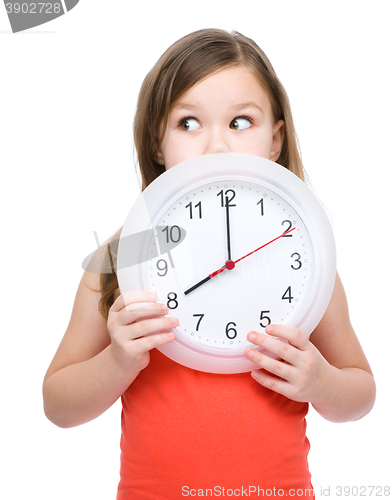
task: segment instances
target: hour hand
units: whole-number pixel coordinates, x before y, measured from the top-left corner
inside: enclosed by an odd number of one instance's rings
[[[210,280],[211,278],[212,277],[208,276],[207,277],[197,283],[185,291],[184,292],[185,296],[186,295],[193,291],[203,284]]]
[[[228,260],[223,267],[222,267],[216,271],[210,274],[206,277],[185,291],[184,292],[185,296],[186,295],[193,291],[211,279],[215,277],[225,270],[226,269],[230,270],[234,269],[235,265],[234,261]]]

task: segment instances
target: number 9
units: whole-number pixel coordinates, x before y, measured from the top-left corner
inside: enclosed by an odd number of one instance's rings
[[[159,272],[160,271],[163,273],[157,272],[158,276],[162,277],[166,275],[168,270],[168,266],[166,261],[163,259],[161,259],[157,261],[156,266]],[[161,266],[160,268],[160,263],[163,263],[163,267]]]

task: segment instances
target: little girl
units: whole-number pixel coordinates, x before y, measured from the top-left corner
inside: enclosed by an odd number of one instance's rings
[[[256,331],[248,333],[248,341],[279,355],[280,362],[249,347],[245,353],[255,364],[252,373],[222,375],[199,372],[180,365],[167,358],[155,348],[173,340],[178,319],[168,316],[168,307],[158,303],[156,295],[147,291],[128,292],[120,295],[115,272],[115,255],[111,254],[112,273],[96,274],[85,272],[79,285],[69,326],[45,377],[43,391],[46,416],[55,424],[64,428],[79,425],[96,418],[122,396],[121,476],[117,500],[174,500],[189,496],[235,496],[239,497],[286,496],[293,498],[314,498],[307,459],[309,444],[305,434],[308,402],[327,420],[338,422],[360,419],[372,409],[375,396],[375,386],[371,370],[350,322],[344,289],[338,275],[329,308],[309,339],[298,329],[277,324],[269,325],[265,330],[270,336]],[[210,29],[198,31],[182,38],[167,50],[146,77],[140,92],[134,126],[135,142],[144,188],[166,170],[187,159],[211,153],[236,152],[257,155],[279,163],[304,180],[304,173],[298,149],[288,98],[267,57],[253,41],[239,34]],[[288,340],[284,344],[274,337]]]

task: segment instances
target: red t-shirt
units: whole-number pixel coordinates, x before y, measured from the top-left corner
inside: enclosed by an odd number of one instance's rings
[[[181,366],[154,349],[148,367],[141,372],[122,397],[121,478],[118,488],[117,500],[174,500],[188,498],[231,496],[240,498],[281,497],[308,499],[313,497],[307,458],[310,445],[305,435],[308,404],[295,402],[263,387],[251,378],[250,373],[226,375],[204,373]]]

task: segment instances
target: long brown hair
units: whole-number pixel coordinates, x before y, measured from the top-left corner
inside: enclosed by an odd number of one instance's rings
[[[216,70],[231,66],[244,65],[252,72],[266,92],[270,100],[275,121],[284,120],[284,138],[281,151],[277,162],[305,181],[305,177],[288,97],[269,60],[265,54],[254,41],[235,31],[230,33],[219,29],[203,29],[183,37],[168,48],[144,79],[139,95],[134,122],[134,141],[144,189],[165,170],[165,166],[158,163],[156,159],[170,110],[180,97],[200,81]],[[100,311],[106,319],[113,301],[118,287],[114,264],[112,265],[112,273],[101,274],[101,290]],[[111,265],[115,261],[117,247],[111,248]],[[116,233],[117,241],[120,233]]]

